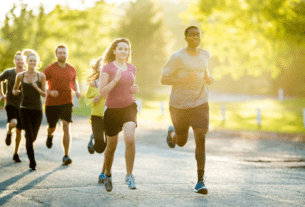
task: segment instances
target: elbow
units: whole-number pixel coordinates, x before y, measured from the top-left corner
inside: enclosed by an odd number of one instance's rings
[[[161,83],[162,85],[166,85],[166,81],[164,79],[162,75],[161,79]]]

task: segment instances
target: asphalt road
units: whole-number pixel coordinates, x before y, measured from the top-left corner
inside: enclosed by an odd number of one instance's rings
[[[44,120],[35,143],[35,154],[37,162],[37,172],[28,172],[28,160],[25,149],[25,140],[22,140],[20,151],[22,163],[15,164],[12,159],[14,142],[8,148],[5,144],[4,112],[0,110],[0,206],[159,206],[305,206],[305,144],[294,139],[286,139],[283,135],[280,140],[275,136],[258,136],[252,133],[236,133],[213,131],[208,134],[206,142],[207,153],[206,176],[206,184],[209,190],[209,194],[204,196],[193,192],[197,176],[194,149],[195,145],[191,129],[189,140],[185,147],[181,148],[169,149],[165,141],[167,126],[159,129],[150,129],[147,124],[139,125],[136,132],[136,148],[137,152],[134,169],[138,190],[130,190],[123,182],[126,174],[124,152],[125,147],[122,136],[120,136],[112,170],[114,190],[108,194],[103,186],[97,183],[103,162],[104,154],[88,154],[87,145],[91,132],[91,128],[87,117],[74,117],[72,128],[73,139],[70,153],[73,163],[69,166],[61,166],[63,154],[60,125],[55,133],[53,148],[49,149],[45,146],[46,134],[46,126]]]

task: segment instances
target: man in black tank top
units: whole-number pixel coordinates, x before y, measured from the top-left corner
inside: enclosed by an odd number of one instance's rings
[[[21,131],[23,128],[20,118],[19,111],[21,99],[21,95],[20,93],[17,97],[12,94],[12,90],[14,85],[17,73],[22,72],[24,71],[24,67],[23,69],[24,63],[21,54],[22,53],[18,51],[15,55],[14,61],[15,67],[4,70],[4,71],[0,76],[0,101],[4,101],[6,100],[5,108],[7,115],[7,131],[6,138],[5,142],[8,147],[11,143],[12,132],[13,128],[16,128],[16,139],[13,160],[16,162],[21,162],[21,161],[18,154],[21,138]],[[2,82],[3,82],[5,81],[7,82],[6,93],[6,97],[4,94],[2,90]]]

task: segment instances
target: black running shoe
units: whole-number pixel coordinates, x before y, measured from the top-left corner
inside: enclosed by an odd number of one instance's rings
[[[53,135],[48,135],[47,137],[46,144],[47,148],[51,149],[50,148],[52,147],[53,141],[52,143],[53,137]]]
[[[68,165],[72,163],[72,160],[68,157],[64,156],[63,159],[63,165]]]
[[[170,148],[174,148],[176,144],[172,141],[170,137],[170,133],[173,131],[175,131],[173,125],[170,125],[168,129],[167,142],[167,143]]]
[[[93,142],[94,136],[95,135],[91,134],[89,144],[88,142],[88,146],[87,149],[88,147],[88,151],[90,154],[94,154],[95,150],[94,151]]]
[[[7,133],[6,138],[6,140],[5,141],[7,146],[10,146],[11,142],[11,138],[12,134]]]
[[[16,163],[18,163],[22,161],[19,159],[19,155],[18,154],[14,154],[13,159]]]

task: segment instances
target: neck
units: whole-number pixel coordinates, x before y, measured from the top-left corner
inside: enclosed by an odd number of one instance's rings
[[[57,61],[57,64],[62,68],[66,68],[66,62],[61,62]]]
[[[31,74],[35,73],[35,69],[33,68],[28,68],[27,71],[30,75]]]
[[[116,59],[115,62],[117,65],[121,65],[122,66],[126,64],[127,63],[123,60]]]
[[[16,67],[15,69],[17,73],[21,71],[23,71],[23,67]]]
[[[198,47],[192,47],[188,46],[187,48],[187,52],[191,55],[198,55]]]

